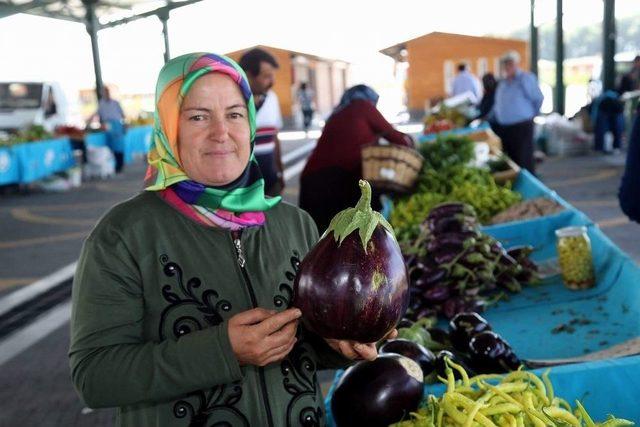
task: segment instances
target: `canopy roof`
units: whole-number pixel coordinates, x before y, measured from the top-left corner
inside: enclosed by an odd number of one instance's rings
[[[180,1],[158,0],[37,0],[0,0],[0,18],[20,13],[24,13],[80,23],[86,23],[86,4],[93,4],[100,28],[104,28],[122,24],[138,19],[169,12],[173,9],[195,3],[201,0],[186,0]]]

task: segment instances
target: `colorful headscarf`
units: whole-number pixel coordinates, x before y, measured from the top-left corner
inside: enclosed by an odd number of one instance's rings
[[[341,98],[339,103],[333,111],[332,115],[340,111],[348,106],[352,102],[356,100],[365,100],[371,102],[374,106],[377,105],[379,97],[378,93],[370,87],[363,84],[359,84],[352,87],[346,90],[343,94]]]
[[[145,189],[149,191],[158,191],[170,188],[186,203],[217,211],[224,216],[230,213],[262,212],[275,206],[281,199],[280,197],[266,198],[264,192],[264,181],[254,155],[254,141],[256,129],[255,117],[256,111],[252,93],[245,74],[238,64],[227,57],[209,53],[193,53],[180,56],[169,61],[160,72],[156,88],[153,141],[148,156],[149,165],[145,179]],[[184,171],[179,157],[178,142],[178,124],[181,105],[187,93],[198,78],[213,72],[222,73],[229,76],[237,83],[247,104],[250,128],[251,152],[248,164],[240,178],[228,185],[220,187],[210,187],[194,181]]]

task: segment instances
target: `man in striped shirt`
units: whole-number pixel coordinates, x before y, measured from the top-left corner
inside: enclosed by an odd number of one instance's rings
[[[277,95],[271,89],[275,81],[275,73],[278,67],[278,63],[272,55],[264,50],[257,48],[245,52],[238,62],[247,75],[251,89],[253,93],[257,111],[256,118],[257,127],[254,152],[264,178],[266,194],[272,196],[279,195],[284,188],[283,169],[280,151],[280,144],[277,134],[282,125],[282,118]]]

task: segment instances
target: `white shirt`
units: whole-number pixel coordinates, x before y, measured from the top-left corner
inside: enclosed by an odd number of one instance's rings
[[[280,109],[278,97],[272,90],[267,92],[264,102],[256,114],[256,126],[257,130],[256,141],[254,152],[256,155],[270,153],[275,150],[275,138],[279,129],[283,127],[283,121]]]

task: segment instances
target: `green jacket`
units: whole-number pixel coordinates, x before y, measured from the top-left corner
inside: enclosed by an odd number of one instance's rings
[[[257,307],[284,311],[291,302],[293,281],[300,261],[318,239],[317,229],[308,215],[296,207],[281,203],[266,213],[267,221],[263,227],[244,230],[237,243],[229,231],[201,225],[184,216],[153,193],[145,192],[115,207],[101,220],[84,244],[74,280],[71,328],[70,362],[73,383],[89,407],[118,407],[117,425],[136,427],[159,426],[324,426],[324,407],[316,376],[317,369],[343,367],[349,362],[332,350],[319,338],[299,328],[298,343],[284,361],[263,367],[239,366],[228,339],[227,322],[232,315]],[[236,246],[239,242],[246,264],[241,267]]]

